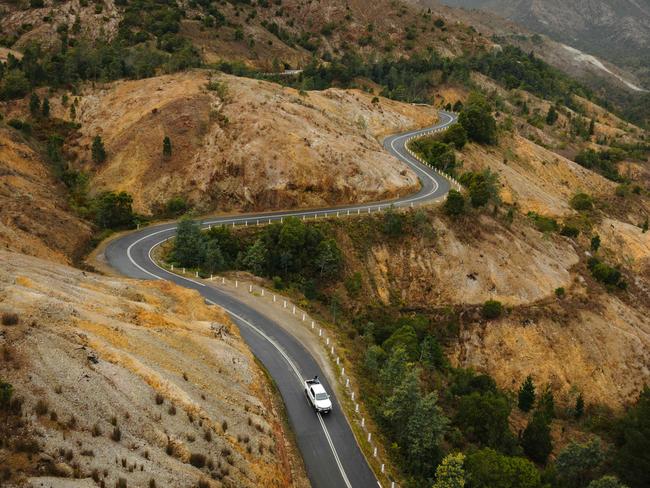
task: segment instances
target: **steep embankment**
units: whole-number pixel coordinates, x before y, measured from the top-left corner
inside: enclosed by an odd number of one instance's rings
[[[208,486],[303,486],[304,482],[295,465],[264,377],[238,332],[221,310],[206,306],[198,294],[164,282],[146,283],[105,278],[23,255],[0,251],[0,313],[16,313],[20,323],[0,327],[0,339],[4,360],[0,365],[0,377],[14,386],[14,413],[3,423],[0,450],[0,465],[8,469],[9,480],[19,483],[28,479],[51,486],[86,486],[90,477],[114,487],[120,477],[128,480],[128,486],[149,486],[152,478],[158,486],[195,486],[198,480],[214,478]]]
[[[74,215],[69,206],[65,188],[53,175],[51,169],[38,151],[28,145],[21,134],[11,128],[0,128],[0,246],[9,249],[63,263],[68,263],[83,250],[91,235],[91,225]]]
[[[132,193],[137,211],[151,212],[175,196],[184,196],[201,210],[243,208],[252,210],[324,205],[384,199],[413,192],[419,185],[415,174],[385,152],[374,136],[407,128],[424,126],[436,120],[434,109],[381,99],[374,100],[372,95],[361,91],[332,89],[321,92],[302,92],[262,81],[195,70],[182,74],[116,83],[95,89],[88,87],[83,90],[77,105],[77,118],[84,136],[79,143],[80,165],[95,173],[92,186],[96,189],[118,189]],[[97,167],[90,162],[90,141],[100,134],[107,148],[108,160]],[[165,135],[171,138],[172,156],[167,158],[162,155],[162,142]],[[57,105],[53,112],[65,119],[67,111]]]
[[[374,224],[343,223],[336,225],[334,231],[343,251],[347,279],[360,272],[361,292],[352,296],[346,286],[336,286],[336,292],[352,315],[357,316],[377,307],[397,308],[405,314],[418,313],[427,316],[440,335],[448,334],[448,310],[460,310],[447,350],[454,364],[487,372],[504,388],[516,388],[528,374],[533,374],[538,384],[550,383],[560,403],[574,401],[575,390],[582,392],[587,402],[619,407],[632,399],[650,379],[650,325],[647,295],[650,283],[641,273],[625,294],[608,293],[604,286],[594,281],[586,268],[584,252],[569,239],[535,230],[523,215],[507,226],[493,217],[473,215],[457,221],[450,221],[431,210],[415,227],[408,227],[403,237],[388,239],[381,231],[381,221]],[[636,237],[629,242],[629,256],[633,250],[639,267],[647,267],[650,254],[650,237],[637,227],[624,229]],[[480,314],[480,305],[487,300],[500,300],[510,311],[498,320],[485,321]],[[613,229],[602,237],[604,245],[613,250],[622,235]],[[563,288],[567,296],[559,299],[554,291]]]

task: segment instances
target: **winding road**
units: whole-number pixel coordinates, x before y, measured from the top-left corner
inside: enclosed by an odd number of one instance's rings
[[[381,486],[362,453],[337,400],[333,395],[333,412],[324,416],[315,414],[305,399],[302,380],[317,374],[328,391],[333,394],[334,390],[315,360],[299,342],[277,323],[236,299],[226,292],[169,272],[157,265],[151,257],[152,249],[175,234],[176,223],[149,226],[109,242],[104,253],[108,264],[122,274],[132,278],[168,280],[185,287],[197,290],[209,302],[225,309],[240,329],[242,335],[254,354],[264,365],[275,381],[285,404],[290,423],[297,440],[311,484],[316,488],[367,488]],[[210,218],[201,221],[203,226],[227,224],[241,225],[274,222],[289,216],[308,217],[341,215],[376,212],[391,206],[406,207],[442,199],[452,186],[450,181],[412,156],[405,147],[408,140],[432,132],[444,130],[456,122],[456,114],[439,111],[440,122],[434,126],[391,136],[384,140],[384,148],[415,171],[421,182],[420,190],[414,194],[388,201],[310,210],[283,211]]]

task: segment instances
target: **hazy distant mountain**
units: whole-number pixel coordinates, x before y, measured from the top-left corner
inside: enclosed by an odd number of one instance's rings
[[[598,55],[630,69],[646,80],[650,79],[650,0],[453,0],[440,0],[446,5],[487,10],[518,23],[534,31],[546,34],[560,41],[571,45],[589,53]]]

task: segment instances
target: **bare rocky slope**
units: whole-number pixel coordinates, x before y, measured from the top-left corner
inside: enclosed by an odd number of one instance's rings
[[[59,487],[96,486],[93,479],[105,486],[114,486],[122,477],[130,486],[168,486],[195,486],[200,479],[208,486],[307,486],[288,443],[266,379],[233,325],[220,309],[206,306],[198,294],[163,282],[146,283],[103,277],[20,254],[0,251],[0,313],[17,315],[19,324],[0,326],[0,346],[3,352],[0,376],[14,386],[13,412],[2,421],[0,455],[4,484]]]
[[[437,118],[436,110],[383,99],[373,100],[373,95],[361,91],[332,89],[321,92],[300,92],[267,82],[197,70],[186,73],[112,84],[102,87],[84,89],[78,99],[77,117],[83,136],[78,142],[79,165],[93,173],[94,189],[124,190],[133,195],[136,209],[147,214],[174,196],[184,196],[201,211],[239,209],[253,210],[316,206],[383,199],[413,192],[419,185],[415,174],[385,152],[377,139],[379,135],[432,124]],[[97,168],[91,163],[89,149],[94,135],[101,135],[107,148],[108,160]],[[170,137],[173,149],[171,158],[162,157],[162,142],[165,135]],[[53,112],[63,118],[69,115],[58,104]],[[207,89],[209,82],[219,87],[214,90]]]
[[[357,249],[349,254],[361,256],[359,261],[349,262],[350,269],[363,270],[366,290],[371,291],[371,297],[386,305],[397,303],[405,310],[442,310],[449,306],[479,305],[488,300],[499,300],[514,311],[497,322],[485,322],[473,311],[462,317],[459,341],[450,347],[451,356],[457,365],[489,372],[503,388],[516,388],[529,373],[540,384],[550,383],[561,402],[571,403],[575,390],[583,392],[586,401],[619,408],[635,398],[650,378],[650,324],[647,303],[649,284],[646,278],[641,280],[633,300],[612,296],[590,278],[584,264],[585,256],[565,238],[552,238],[532,229],[523,221],[508,228],[484,216],[477,229],[470,221],[458,226],[437,218],[431,221],[435,238],[411,238],[394,243],[374,242],[365,254]],[[635,237],[636,249],[641,258],[639,263],[647,274],[650,264],[650,238],[637,228],[625,230]],[[569,299],[557,300],[554,291],[564,287]],[[616,243],[608,239],[607,244],[615,248]]]
[[[0,247],[68,264],[83,251],[91,236],[91,226],[72,212],[67,200],[67,193],[63,184],[55,178],[50,167],[38,150],[28,144],[25,139],[19,132],[3,126],[0,130]]]

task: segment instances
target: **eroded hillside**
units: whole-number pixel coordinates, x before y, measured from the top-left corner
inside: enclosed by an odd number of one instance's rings
[[[454,222],[432,213],[428,221],[406,231],[403,238],[386,239],[375,224],[343,224],[337,227],[337,239],[343,247],[348,277],[360,272],[362,292],[352,296],[346,286],[337,290],[354,317],[378,306],[420,313],[429,317],[437,334],[445,335],[447,307],[460,307],[458,336],[450,342],[451,357],[455,364],[487,372],[505,389],[516,388],[528,374],[533,374],[539,384],[551,384],[561,402],[570,403],[576,391],[582,392],[588,403],[621,407],[634,398],[650,379],[650,324],[647,298],[650,284],[646,278],[637,277],[626,295],[613,295],[593,280],[586,269],[584,252],[567,238],[544,234],[534,229],[523,216],[510,225],[486,216]],[[650,260],[650,237],[638,228],[627,228],[634,237],[636,255],[642,257],[638,263],[647,271]],[[479,308],[487,300],[498,300],[512,311],[498,321],[484,321]],[[556,289],[562,289],[567,298],[557,298]],[[616,250],[616,243],[606,239],[607,245]]]
[[[197,70],[182,74],[116,83],[98,89],[86,88],[80,96],[76,111],[84,137],[78,143],[79,165],[93,174],[94,189],[120,189],[133,195],[136,209],[146,213],[161,207],[172,197],[184,196],[201,211],[241,208],[252,210],[315,206],[382,199],[410,193],[419,186],[416,175],[394,158],[386,154],[376,136],[433,123],[437,116],[433,109],[378,98],[373,102],[373,95],[359,91],[330,89],[322,92],[303,92],[262,81]],[[108,160],[98,166],[89,161],[91,140],[97,135],[101,136],[107,148]],[[172,157],[163,157],[162,143],[165,136],[171,137]],[[69,116],[64,108],[57,105],[54,112],[62,118]]]
[[[13,384],[14,400],[1,428],[0,459],[5,480],[13,485],[31,481],[33,486],[86,486],[94,480],[113,487],[123,478],[131,486],[194,486],[203,479],[206,486],[304,486],[304,481],[290,451],[265,378],[232,323],[220,309],[206,306],[198,294],[163,282],[146,283],[106,278],[19,254],[0,251],[0,307],[5,325],[0,326],[0,345],[3,351],[0,373],[4,381]],[[15,313],[16,321],[5,318]]]
[[[18,131],[2,127],[0,133],[0,247],[60,262],[69,263],[83,251],[91,236],[91,226],[71,211],[65,186],[54,177],[51,167],[45,160],[40,151],[34,149]]]

